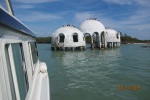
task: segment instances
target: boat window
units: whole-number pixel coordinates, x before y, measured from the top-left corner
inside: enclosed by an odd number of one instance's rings
[[[60,35],[59,33],[59,42],[64,43],[65,36],[63,36],[65,35],[61,33]]]
[[[75,33],[73,35],[73,42],[78,42],[78,35],[79,34]]]
[[[10,45],[8,44],[6,45],[5,46],[5,55],[6,59],[7,69],[9,79],[9,83],[10,87],[11,95],[12,100],[16,100],[16,96],[15,92],[14,83],[12,75],[12,71],[10,63],[10,57],[9,59],[8,49]]]
[[[24,67],[25,64],[23,60],[24,58],[22,54],[23,54],[21,50],[20,44],[18,43],[13,43],[15,44],[11,44],[12,48],[13,57],[14,61],[14,64],[16,72],[18,83],[18,84],[20,95],[21,100],[25,100],[26,95],[27,91],[27,88],[26,79],[25,75],[24,75],[26,71],[25,70],[25,65]]]
[[[30,46],[32,55],[32,58],[33,64],[36,64],[38,59],[38,55],[36,43],[34,42],[30,42]]]

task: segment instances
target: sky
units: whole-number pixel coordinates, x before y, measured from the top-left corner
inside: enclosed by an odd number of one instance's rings
[[[136,38],[144,40],[146,39],[150,39],[150,0],[11,0],[15,16],[20,20],[34,32],[36,33],[38,37],[42,37],[51,36],[55,31],[56,30],[64,25],[70,24],[75,26],[79,28],[81,23],[89,18],[97,18],[105,27],[109,27],[128,35]]]

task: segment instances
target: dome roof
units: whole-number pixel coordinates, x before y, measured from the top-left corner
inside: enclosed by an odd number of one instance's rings
[[[119,34],[119,32],[115,30],[110,28],[106,28],[106,30],[107,34],[112,35],[116,35],[118,32]]]
[[[81,23],[80,28],[83,33],[88,33],[92,35],[94,32],[102,33],[101,32],[105,31],[105,27],[104,26],[101,22],[95,19],[89,19]]]
[[[120,42],[120,33],[119,32],[115,30],[110,28],[106,28],[107,40],[109,42]]]
[[[53,33],[53,37],[57,37],[60,33],[62,33],[66,36],[69,35],[73,35],[74,33],[83,34],[79,29],[74,27],[75,26],[66,25],[68,26],[64,26],[58,29]]]
[[[53,45],[62,46],[63,44],[63,47],[74,47],[85,46],[85,42],[83,38],[84,36],[83,34],[79,29],[74,27],[75,26],[68,25],[66,26],[64,26],[58,29],[53,33],[51,43]]]

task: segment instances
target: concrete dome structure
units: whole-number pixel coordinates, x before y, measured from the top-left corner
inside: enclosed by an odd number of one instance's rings
[[[120,32],[119,32],[115,30],[110,28],[106,28],[106,33],[107,31],[106,35],[106,39],[108,47],[120,47]]]
[[[105,32],[105,28],[103,24],[99,21],[95,19],[89,19],[81,23],[80,27],[81,31],[85,34],[86,33],[90,33],[88,34],[92,35],[96,32],[100,33]]]
[[[101,48],[102,47],[106,47],[106,34],[105,36],[106,32],[104,25],[100,22],[100,21],[95,18],[90,18],[92,19],[89,19],[81,23],[80,27],[81,31],[85,34],[83,35],[90,34],[91,38],[91,46],[92,48],[97,47]]]
[[[74,48],[79,47],[82,49],[84,47],[85,49],[85,44],[84,37],[83,33],[77,28],[73,27],[75,26],[68,25],[66,26],[64,26],[58,29],[53,33],[52,38],[51,45],[52,43],[52,49],[61,48],[62,48],[64,51],[66,47],[71,48],[74,50]]]

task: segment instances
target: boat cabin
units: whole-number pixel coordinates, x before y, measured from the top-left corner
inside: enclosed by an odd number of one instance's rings
[[[33,32],[26,26],[17,19],[12,13],[7,11],[4,7],[0,6],[0,70],[0,100],[50,100],[49,83],[49,79],[46,65],[44,62],[40,62],[38,55],[38,51],[36,43],[36,34]]]

